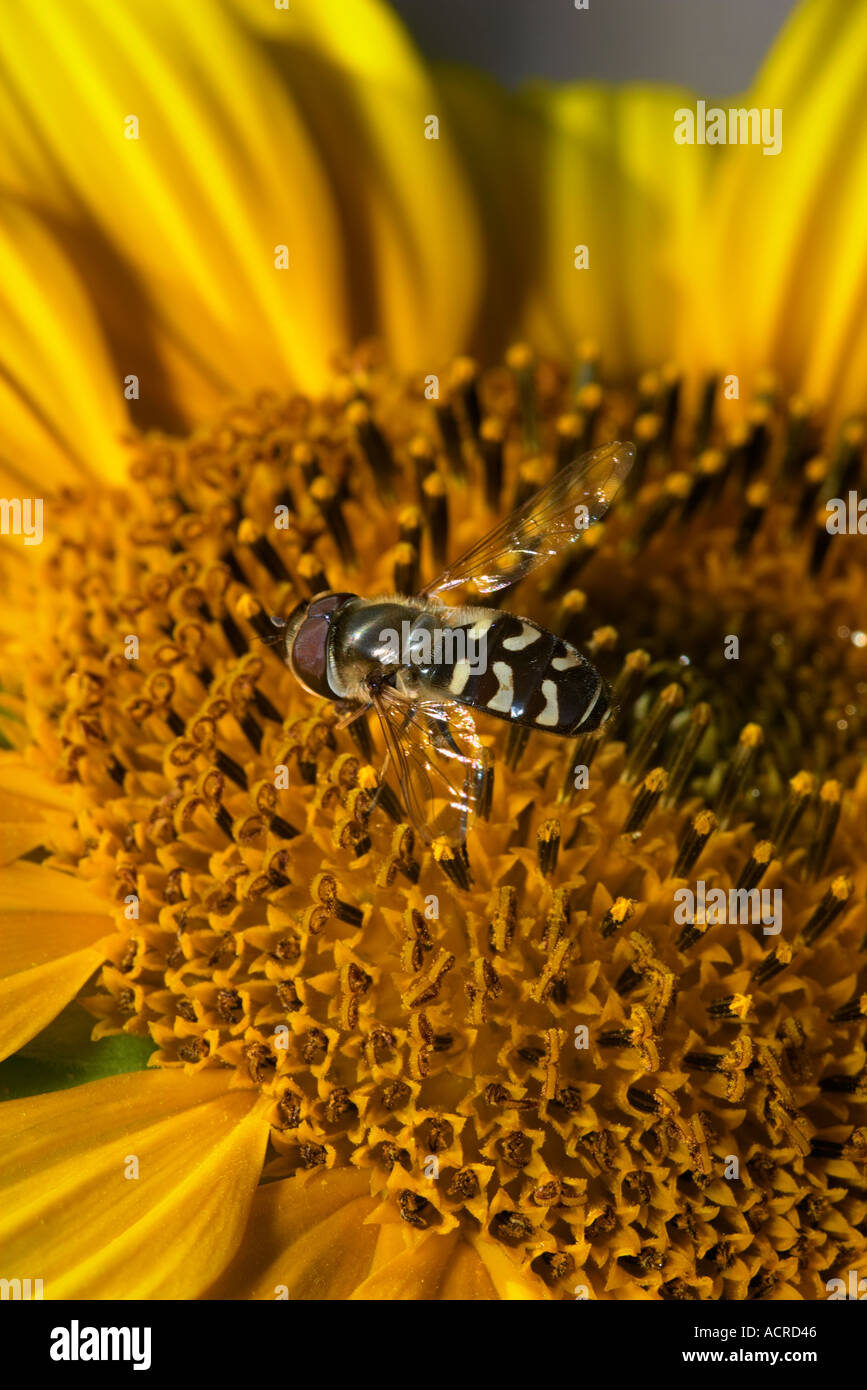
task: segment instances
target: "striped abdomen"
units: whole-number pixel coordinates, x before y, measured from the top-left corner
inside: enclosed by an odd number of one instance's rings
[[[437,687],[443,696],[495,716],[544,731],[567,736],[596,728],[608,706],[606,686],[598,672],[574,646],[526,619],[486,609],[474,609],[472,620],[455,626],[455,631],[464,630],[466,657],[450,662],[432,663],[420,672],[427,685]]]

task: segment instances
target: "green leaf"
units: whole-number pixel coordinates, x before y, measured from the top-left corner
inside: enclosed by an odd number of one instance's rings
[[[96,1020],[74,1001],[45,1029],[15,1054],[0,1063],[0,1101],[61,1090],[105,1077],[144,1069],[155,1045],[151,1039],[123,1034],[92,1042],[89,1036]]]

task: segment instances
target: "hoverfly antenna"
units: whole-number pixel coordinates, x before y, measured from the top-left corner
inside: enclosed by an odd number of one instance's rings
[[[289,620],[281,618],[275,615],[271,615],[269,619],[270,623],[275,631],[262,633],[261,638],[262,643],[267,646],[273,646],[282,640],[283,636],[288,625]]]
[[[304,599],[298,602],[292,609],[286,618],[282,618],[276,615],[271,615],[268,621],[271,626],[271,630],[260,630],[261,639],[264,645],[274,648],[282,643],[285,649],[283,655],[287,655],[299,627],[310,605],[309,600]],[[267,626],[264,622],[263,629]]]

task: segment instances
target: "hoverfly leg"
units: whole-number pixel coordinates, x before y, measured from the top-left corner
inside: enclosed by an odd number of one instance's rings
[[[461,758],[461,752],[453,737],[446,720],[441,716],[429,715],[430,721],[436,730],[435,739],[437,747],[449,749],[456,757]]]
[[[387,753],[379,774],[377,787],[370,804],[368,815],[376,808],[381,809],[396,826],[406,822],[407,814],[396,794],[386,780],[388,769],[390,765],[390,754]]]
[[[390,793],[390,789],[387,785],[386,779],[391,760],[390,752],[387,751],[378,776],[378,785],[371,801],[369,811],[371,812],[379,805],[386,794]]]
[[[339,731],[346,729],[368,711],[370,707],[368,703],[352,700],[335,700],[335,707],[340,717],[334,727]]]

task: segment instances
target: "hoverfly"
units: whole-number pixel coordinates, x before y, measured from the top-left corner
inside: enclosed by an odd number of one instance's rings
[[[383,728],[388,761],[393,762],[409,818],[426,843],[441,837],[462,850],[482,791],[486,763],[473,715],[482,713],[545,732],[571,737],[598,727],[608,707],[608,691],[602,676],[577,648],[529,620],[489,606],[443,606],[440,596],[467,585],[482,597],[509,587],[567,548],[604,515],[633,463],[634,445],[614,442],[575,459],[415,596],[362,597],[348,592],[325,592],[299,604],[285,620],[274,618],[281,655],[304,689],[350,710],[342,725],[374,708]]]

